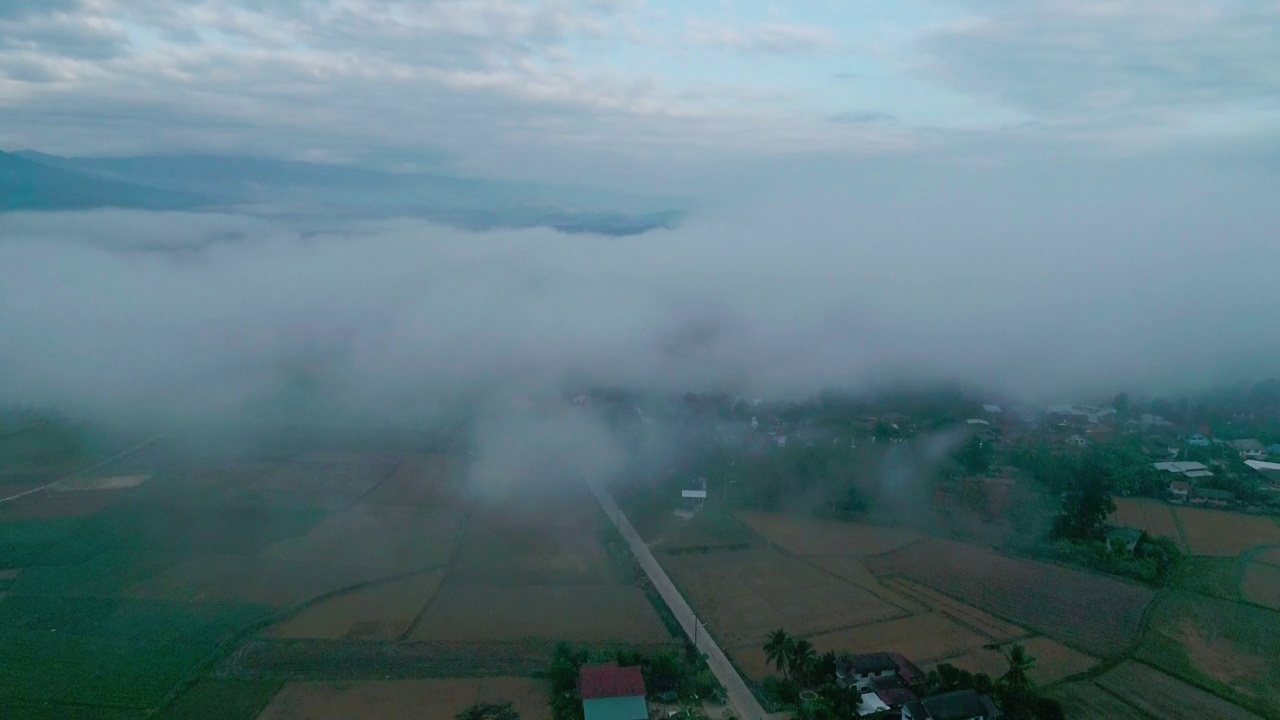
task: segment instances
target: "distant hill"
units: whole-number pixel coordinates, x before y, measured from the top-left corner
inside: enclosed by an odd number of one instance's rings
[[[0,210],[31,209],[49,210],[112,207],[155,209],[235,208],[240,212],[290,217],[344,216],[351,217],[417,217],[470,229],[547,227],[563,232],[626,236],[677,225],[685,214],[670,201],[639,198],[588,188],[575,188],[438,174],[389,172],[374,169],[239,156],[182,155],[115,158],[62,157],[31,151],[0,153],[0,190],[5,193]]]
[[[171,191],[108,179],[74,169],[41,163],[16,154],[0,152],[0,212],[19,210],[74,210],[106,207],[163,210],[192,208],[201,204],[203,199],[193,194]]]

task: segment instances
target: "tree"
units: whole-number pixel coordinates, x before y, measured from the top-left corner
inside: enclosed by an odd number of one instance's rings
[[[986,473],[991,468],[993,453],[992,449],[979,435],[974,435],[958,449],[956,459],[968,473]]]
[[[456,715],[454,720],[520,720],[520,715],[508,701],[501,703],[479,703],[471,706]]]
[[[784,678],[789,678],[790,663],[793,640],[781,627],[772,632],[763,648],[766,654],[766,660],[784,674]]]
[[[1091,454],[1082,458],[1075,484],[1067,490],[1060,515],[1055,519],[1054,532],[1056,536],[1076,540],[1098,540],[1102,538],[1108,516],[1116,510],[1111,496],[1113,480],[1104,461],[1096,455]]]
[[[796,680],[802,684],[810,684],[818,657],[815,649],[810,641],[805,638],[793,639],[791,643],[789,664]]]
[[[1128,393],[1122,392],[1116,395],[1113,401],[1113,405],[1119,420],[1127,420],[1130,414],[1130,399]]]
[[[1036,662],[1034,658],[1028,654],[1024,646],[1020,644],[1013,644],[1005,654],[1009,669],[1000,679],[1004,686],[1017,696],[1025,696],[1030,694],[1034,684],[1029,675],[1029,671],[1035,666]]]

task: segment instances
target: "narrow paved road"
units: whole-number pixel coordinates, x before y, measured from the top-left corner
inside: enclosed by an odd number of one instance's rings
[[[741,720],[766,720],[768,716],[724,653],[705,631],[705,627],[671,581],[605,487],[589,480],[588,484],[606,514],[614,523],[623,537],[628,543],[635,557],[687,635],[695,640],[696,647],[705,654],[711,670],[727,691],[730,704]]]

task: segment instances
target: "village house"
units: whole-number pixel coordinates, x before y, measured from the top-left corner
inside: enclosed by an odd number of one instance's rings
[[[1187,438],[1187,444],[1199,447],[1207,447],[1211,444],[1209,438],[1204,435],[1199,433],[1195,433]]]
[[[1087,441],[1082,435],[1074,434],[1066,439],[1065,443],[1069,446],[1081,448],[1085,447],[1087,445]]]
[[[864,712],[876,708],[883,710],[898,709],[917,699],[916,690],[926,677],[920,669],[899,653],[878,652],[837,658],[836,681],[842,687],[855,688],[861,693]]]
[[[1182,503],[1186,502],[1192,489],[1190,482],[1185,480],[1172,480],[1168,488],[1171,500]]]
[[[1238,451],[1242,460],[1259,460],[1266,457],[1266,449],[1258,439],[1240,439],[1232,442],[1232,446]]]
[[[614,664],[600,665],[586,665],[581,668],[578,682],[585,720],[648,720],[649,714],[645,698],[646,692],[642,672],[640,666],[620,667]]]
[[[1225,507],[1236,502],[1236,494],[1230,491],[1205,488],[1206,489],[1197,488],[1192,491],[1191,503],[1198,505],[1206,505],[1216,507]]]
[[[990,698],[980,695],[971,689],[966,689],[935,696],[907,704],[902,711],[901,720],[995,720],[1003,715]]]
[[[1153,463],[1153,467],[1158,470],[1177,474],[1189,479],[1212,477],[1213,473],[1202,463],[1191,461],[1170,461]]]

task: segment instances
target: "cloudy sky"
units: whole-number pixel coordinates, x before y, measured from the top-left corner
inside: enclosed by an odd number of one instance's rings
[[[0,0],[0,146],[92,155],[194,150],[243,152],[328,160],[418,165],[442,161],[493,174],[558,177],[707,172],[707,168],[803,158],[906,154],[987,162],[1020,155],[1125,155],[1187,149],[1273,146],[1280,123],[1280,3],[1270,0],[906,0],[876,3],[829,0],[682,2],[661,0]]]

